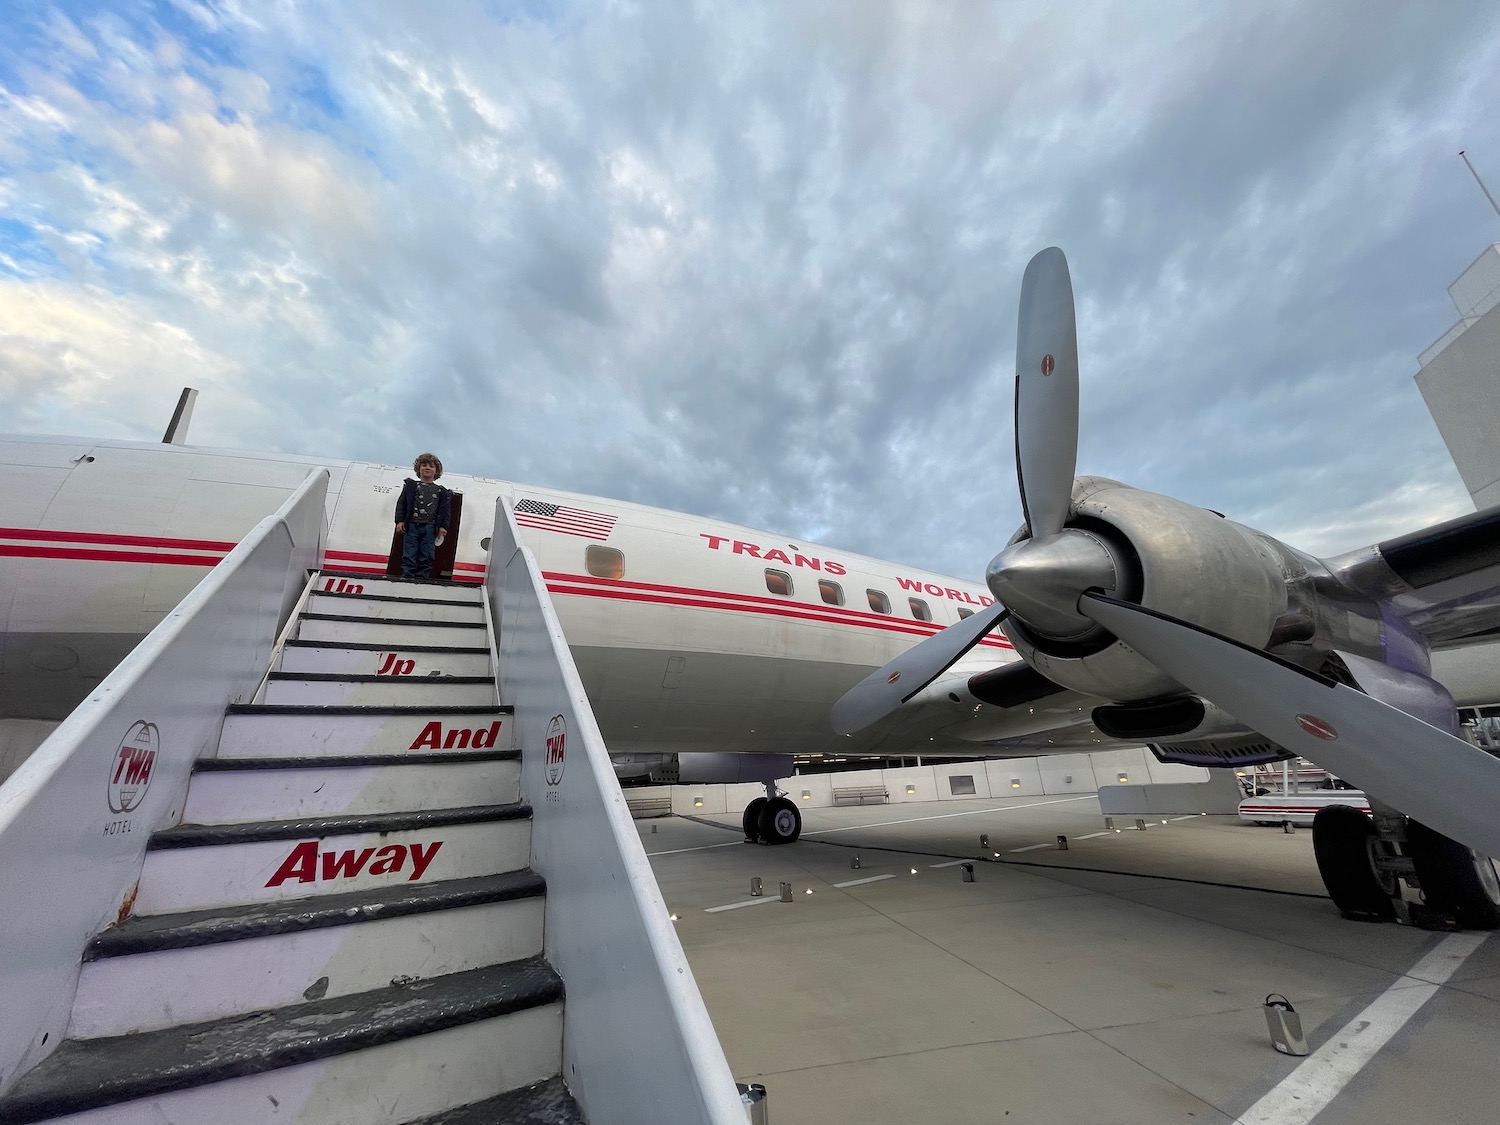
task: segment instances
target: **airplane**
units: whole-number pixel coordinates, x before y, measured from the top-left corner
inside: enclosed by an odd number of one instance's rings
[[[1234,768],[1303,755],[1367,792],[1373,815],[1334,805],[1314,822],[1314,849],[1329,896],[1347,917],[1375,920],[1409,917],[1401,884],[1419,888],[1429,908],[1475,929],[1500,927],[1500,883],[1488,855],[1500,854],[1500,761],[1458,738],[1455,701],[1430,675],[1432,648],[1460,643],[1500,624],[1500,508],[1477,513],[1322,561],[1203,508],[1097,476],[1077,477],[1078,363],[1071,279],[1061,250],[1038,253],[1023,278],[1017,347],[1016,462],[1025,522],[989,566],[983,585],[711,519],[491,478],[450,474],[442,482],[459,494],[436,569],[462,583],[483,581],[493,505],[503,498],[537,557],[617,771],[671,772],[684,781],[760,781],[768,789],[742,815],[746,839],[785,845],[801,835],[801,813],[774,788],[795,755],[1013,757],[1147,744],[1161,761]],[[14,436],[0,441],[13,486],[0,498],[0,719],[60,719],[257,522],[319,465],[330,470],[325,568],[329,592],[359,593],[361,576],[399,572],[392,508],[406,468],[367,462],[186,446],[176,418],[162,443]]]

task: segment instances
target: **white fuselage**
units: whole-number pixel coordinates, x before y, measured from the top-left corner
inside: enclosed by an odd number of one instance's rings
[[[614,752],[860,753],[864,742],[836,737],[828,723],[828,707],[853,683],[900,652],[991,600],[978,584],[700,517],[504,481],[448,473],[440,482],[462,496],[452,574],[459,581],[483,581],[497,498],[517,505],[523,538],[538,559],[604,734]],[[248,530],[273,511],[315,466],[329,468],[327,570],[383,575],[393,552],[394,502],[409,468],[360,462],[164,445],[57,438],[9,438],[0,442],[9,485],[0,503],[0,717],[60,718],[147,633]],[[991,664],[1010,657],[1008,641],[996,634],[974,656]]]

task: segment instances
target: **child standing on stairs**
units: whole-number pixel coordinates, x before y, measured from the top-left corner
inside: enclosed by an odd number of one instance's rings
[[[435,482],[442,476],[442,463],[432,452],[422,452],[412,464],[418,479],[407,478],[397,501],[394,514],[396,531],[403,535],[402,578],[430,578],[436,548],[446,537],[450,515],[451,491]]]

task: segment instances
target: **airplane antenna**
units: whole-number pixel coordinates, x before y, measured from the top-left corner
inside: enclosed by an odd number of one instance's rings
[[[176,408],[162,441],[167,444],[185,445],[188,428],[198,393],[197,389],[185,387],[182,391]]]
[[[1469,160],[1464,150],[1460,150],[1459,154],[1474,177],[1496,214],[1500,217],[1500,206],[1490,192]]]

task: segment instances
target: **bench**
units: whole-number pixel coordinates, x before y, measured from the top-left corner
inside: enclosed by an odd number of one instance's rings
[[[879,803],[886,803],[889,799],[888,790],[882,785],[834,787],[832,791],[833,800],[835,805],[845,801],[856,801],[862,805],[868,801]]]
[[[672,816],[672,800],[670,796],[664,797],[643,797],[635,798],[627,797],[627,805],[633,819],[641,819]]]

